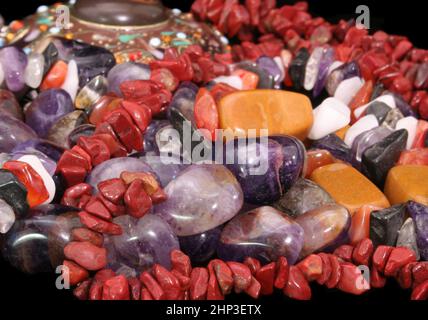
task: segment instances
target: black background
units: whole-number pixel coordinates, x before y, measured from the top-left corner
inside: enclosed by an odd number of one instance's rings
[[[410,292],[398,288],[394,281],[390,281],[383,290],[374,290],[360,297],[355,297],[333,290],[327,290],[313,284],[313,300],[310,307],[291,301],[280,294],[267,298],[262,299],[263,304],[263,313],[271,318],[279,317],[283,318],[295,312],[314,314],[320,316],[332,316],[336,313],[345,316],[362,312],[363,316],[369,316],[365,308],[370,306],[370,315],[375,312],[386,316],[385,312],[393,310],[409,312],[415,310],[416,305],[402,305],[410,298]],[[407,36],[417,47],[428,48],[428,38],[426,34],[426,25],[427,11],[424,6],[425,0],[388,1],[370,0],[372,1],[352,0],[333,1],[329,0],[309,0],[309,11],[315,16],[321,16],[332,22],[336,22],[341,18],[346,19],[356,17],[355,8],[362,3],[370,7],[372,30],[383,30],[389,33]],[[25,275],[8,266],[0,257],[0,309],[13,307],[7,303],[14,301],[24,306],[14,311],[19,313],[26,311],[32,312],[39,311],[46,315],[53,314],[53,308],[59,307],[63,312],[80,314],[89,311],[89,305],[85,303],[80,303],[80,308],[74,309],[75,301],[71,293],[65,290],[60,291],[55,288],[55,275]],[[21,18],[32,13],[42,4],[51,4],[57,2],[50,0],[39,1],[7,0],[0,0],[0,12],[6,21]],[[159,318],[167,319],[165,314],[167,304],[157,304],[142,306],[136,310],[131,305],[127,304],[122,308],[117,309],[109,304],[95,303],[95,313],[107,309],[110,314],[123,314],[122,310],[145,311],[140,317],[151,315],[150,319]],[[192,1],[164,1],[165,5],[174,8],[178,7],[184,11],[189,9]],[[253,303],[253,301],[242,296],[229,297],[228,302]],[[292,3],[295,1],[277,1],[281,4]],[[182,319],[182,317],[169,317],[168,319]],[[130,317],[135,317],[130,313],[126,314]],[[4,314],[1,309],[2,319]],[[56,316],[61,317],[61,313]]]

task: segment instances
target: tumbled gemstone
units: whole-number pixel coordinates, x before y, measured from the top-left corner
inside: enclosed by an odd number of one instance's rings
[[[6,234],[12,227],[16,219],[15,214],[12,207],[5,202],[4,200],[0,199],[0,234]]]
[[[268,135],[278,135],[282,134],[294,136],[302,140],[305,139],[312,125],[313,119],[311,103],[308,98],[303,95],[291,92],[276,90],[256,90],[252,91],[244,91],[232,93],[222,98],[218,106],[220,123],[221,129],[229,129],[241,138],[249,135],[248,130],[253,129],[259,137],[261,133],[260,130],[264,129],[268,130]]]
[[[46,139],[66,149],[73,147],[69,145],[68,138],[73,131],[79,126],[87,123],[87,116],[83,111],[77,110],[71,112],[67,114],[62,117],[51,126],[46,137]]]
[[[68,68],[68,64],[61,60],[58,60],[51,68],[44,78],[42,83],[40,87],[41,90],[56,89],[60,88],[64,82],[67,74]]]
[[[402,114],[398,108],[392,108],[388,113],[382,124],[384,126],[393,130],[395,129],[396,125],[399,120],[404,118],[403,114]]]
[[[166,187],[168,183],[175,179],[179,174],[179,173],[189,166],[183,163],[180,159],[172,157],[165,157],[153,155],[148,154],[148,155],[140,157],[139,158],[148,164],[156,175],[158,176],[162,186]]]
[[[402,226],[405,220],[406,209],[406,205],[396,205],[389,208],[372,212],[370,219],[370,238],[375,246],[383,245],[394,246],[396,245],[397,238],[398,236],[398,232]]]
[[[103,76],[98,76],[93,79],[81,89],[76,97],[75,102],[75,106],[77,109],[88,110],[103,96],[107,93],[108,88],[108,84],[107,79]]]
[[[129,158],[117,158],[108,160],[97,166],[93,169],[87,178],[87,183],[96,188],[99,183],[103,181],[121,177],[120,176],[123,171],[134,172],[153,172],[149,165],[140,159],[128,157]]]
[[[318,149],[314,149],[312,150],[308,150],[307,153],[307,157],[305,174],[305,178],[309,177],[317,168],[336,162],[336,161],[329,151],[325,150]]]
[[[69,62],[70,60],[74,60],[77,65],[79,73],[79,83],[80,87],[84,86],[95,77],[101,75],[106,76],[111,69],[115,66],[116,62],[113,54],[109,50],[73,40],[59,39],[52,40],[59,52],[59,59]]]
[[[328,76],[326,86],[327,91],[330,96],[334,96],[337,88],[342,81],[355,77],[359,77],[360,73],[358,65],[356,62],[352,62],[343,64],[338,67],[331,72]]]
[[[23,118],[23,113],[21,107],[18,102],[13,93],[7,90],[1,89],[0,90],[0,114],[5,114],[17,119],[18,120],[22,120]]]
[[[0,198],[4,200],[6,203],[12,207],[15,214],[18,218],[24,217],[27,213],[29,208],[27,201],[27,190],[25,187],[12,172],[8,171],[9,170],[0,169]]]
[[[264,262],[276,261],[280,257],[285,257],[289,264],[294,264],[297,260],[303,246],[304,235],[302,228],[296,223],[272,207],[261,207],[251,211],[237,216],[226,225],[222,232],[219,245],[217,252],[220,258],[227,261],[235,261],[242,262],[247,257],[252,257]]]
[[[106,116],[108,114],[115,110],[119,109],[122,99],[110,96],[104,96],[99,99],[99,100],[95,102],[89,111],[89,122],[94,125],[97,125],[101,123]]]
[[[307,63],[310,56],[309,51],[305,48],[301,48],[297,53],[295,57],[292,61],[289,67],[288,71],[293,83],[293,85],[296,90],[300,90],[303,88],[305,77]]]
[[[351,147],[355,138],[360,134],[366,131],[370,130],[379,126],[377,119],[374,115],[368,115],[361,118],[356,122],[347,130],[344,141],[349,147]]]
[[[308,60],[305,71],[304,85],[304,89],[309,91],[313,89],[318,76],[319,68],[321,60],[323,56],[323,50],[325,50],[321,47],[316,47],[311,54]]]
[[[55,45],[50,39],[49,42],[46,46],[42,53],[44,58],[44,64],[43,75],[47,74],[47,73],[55,62],[58,60],[58,56],[59,54],[58,50]]]
[[[407,205],[407,211],[410,215],[414,221],[415,225],[417,240],[417,244],[420,255],[424,260],[428,260],[428,227],[427,229],[428,223],[428,207],[419,203],[411,201]]]
[[[415,139],[418,125],[418,121],[416,118],[409,116],[411,117],[406,117],[397,121],[395,129],[398,130],[403,130],[407,131],[407,136],[405,148],[407,149],[411,149]]]
[[[108,91],[113,92],[119,96],[121,96],[120,86],[123,82],[133,80],[150,80],[150,69],[148,65],[135,63],[131,62],[125,62],[127,63],[118,64],[111,69],[108,74],[108,83],[109,87]]]
[[[336,202],[347,208],[352,216],[362,205],[371,205],[383,208],[389,207],[389,202],[383,193],[369,180],[356,169],[348,165],[336,163],[319,168],[313,172],[310,179],[325,189]]]
[[[235,71],[241,69],[256,74],[258,78],[257,89],[273,89],[275,85],[274,79],[273,78],[266,70],[259,67],[256,63],[248,61],[243,61],[233,66]]]
[[[256,62],[259,68],[266,71],[274,81],[275,83],[275,88],[279,88],[281,79],[281,71],[275,61],[271,58],[266,56],[261,56],[263,57],[258,58]]]
[[[160,144],[159,137],[159,131],[163,128],[167,126],[171,126],[171,123],[167,120],[152,120],[147,129],[144,136],[144,150],[146,154],[148,153],[152,155],[158,155],[160,154],[159,145]]]
[[[226,166],[235,176],[242,188],[244,195],[245,201],[254,204],[269,204],[279,199],[297,180],[301,175],[303,171],[305,163],[305,149],[302,143],[296,138],[289,136],[272,136],[266,139],[261,138],[245,139],[238,139],[230,141],[224,146],[224,162]]]
[[[302,228],[304,233],[304,242],[302,251],[299,257],[304,257],[312,253],[324,250],[333,250],[339,246],[347,242],[348,238],[348,230],[351,224],[351,216],[346,208],[342,206],[334,204],[328,204],[307,212],[296,218],[295,222],[299,224]]]
[[[397,204],[404,203],[410,200],[418,202],[425,205],[428,205],[428,184],[425,182],[428,181],[428,166],[412,165],[402,165],[400,166],[396,166],[391,169],[388,174],[385,185],[385,194],[388,198],[391,204]]]
[[[312,143],[312,148],[316,149],[325,150],[329,152],[336,158],[345,162],[350,163],[352,162],[351,151],[349,147],[345,144],[343,140],[339,138],[336,134],[329,134],[323,138],[316,140]]]
[[[281,197],[274,205],[274,207],[290,216],[294,218],[299,216],[307,212],[328,204],[333,204],[334,201],[327,192],[315,183],[310,180],[304,179],[299,179],[290,189],[290,190]]]
[[[389,170],[393,167],[398,160],[402,151],[405,149],[407,138],[407,130],[398,130],[388,136],[379,142],[366,149],[363,154],[361,163],[362,173],[366,175],[371,181],[381,188],[383,187],[386,178]]]
[[[242,190],[238,182],[231,172],[222,165],[192,165],[180,173],[178,177],[169,183],[164,190],[167,195],[167,200],[154,208],[156,213],[168,222],[178,236],[186,236],[199,234],[216,227],[229,220],[237,214],[241,208],[243,203],[243,197]]]
[[[45,62],[44,57],[42,54],[36,52],[32,52],[28,57],[28,64],[25,70],[24,78],[25,80],[26,85],[30,87],[35,89],[39,87],[42,81],[44,73],[44,66]]]
[[[417,240],[416,229],[415,224],[412,218],[408,218],[404,223],[400,229],[398,235],[396,247],[406,247],[410,249],[415,252],[416,258],[418,261],[420,258],[420,256],[417,244]]]
[[[382,103],[386,105],[386,106],[390,108],[389,111],[396,108],[396,105],[394,97],[390,94],[385,94],[376,98],[367,104],[359,107],[353,111],[354,116],[357,120],[358,119],[368,110],[375,110],[376,106],[381,106],[382,108],[386,107],[379,104]],[[382,122],[386,120],[387,114],[382,121]],[[373,112],[369,113],[372,114]]]
[[[385,119],[386,119],[387,115],[391,109],[387,104],[379,101],[374,101],[376,102],[371,103],[366,110],[367,115],[371,114],[375,115],[380,125],[381,124],[382,124]]]
[[[116,218],[112,221],[121,226],[123,233],[117,236],[110,236],[105,239],[108,250],[108,267],[120,274],[123,269],[135,270],[138,273],[148,270],[155,264],[159,264],[169,269],[171,267],[170,252],[179,248],[179,244],[178,240],[170,226],[157,216],[152,214],[149,214],[140,219],[136,219],[128,215]]]
[[[27,65],[27,56],[22,50],[15,46],[9,46],[0,50],[0,63],[2,67],[7,88],[13,92],[18,92],[25,88],[25,84],[25,69]]]
[[[358,77],[351,77],[353,78],[346,79],[341,82],[340,83],[337,87],[334,94],[334,97],[347,105],[349,105],[352,100],[360,89],[362,88],[363,84],[363,80]]]
[[[397,109],[402,113],[404,117],[417,117],[417,115],[416,113],[406,100],[402,99],[404,98],[399,94],[394,93],[393,95],[396,105]]]
[[[318,97],[321,92],[324,88],[326,84],[328,73],[330,67],[333,63],[334,59],[334,49],[330,48],[328,48],[324,50],[323,55],[320,61],[318,73],[313,92],[314,97]]]
[[[25,112],[26,119],[26,123],[35,130],[40,137],[46,137],[52,125],[65,115],[75,110],[71,99],[68,93],[61,89],[50,89],[42,92],[31,104]]]
[[[4,152],[8,153],[12,151],[14,147],[15,147],[21,143],[29,140],[37,138],[37,134],[29,126],[22,122],[6,114],[2,114],[0,117],[0,152]]]
[[[191,259],[192,263],[202,263],[207,261],[215,255],[220,237],[222,229],[222,227],[218,227],[211,230],[195,235],[183,237],[179,237],[180,249]]]
[[[75,60],[70,60],[68,64],[68,67],[66,76],[62,85],[61,84],[61,88],[69,94],[73,102],[74,102],[79,88],[79,79],[77,63],[76,64]]]
[[[365,205],[359,208],[352,218],[351,226],[349,230],[349,239],[351,244],[355,245],[364,239],[369,238],[370,232],[370,218],[372,211],[380,210],[380,208],[369,205]]]

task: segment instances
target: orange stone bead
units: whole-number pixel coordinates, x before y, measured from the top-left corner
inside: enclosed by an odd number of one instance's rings
[[[49,194],[40,175],[28,164],[23,162],[17,161],[9,161],[3,164],[3,168],[12,172],[21,183],[26,187],[27,191],[27,201],[31,209],[32,208],[42,204],[49,199]]]
[[[55,88],[60,88],[64,82],[67,75],[68,69],[68,65],[63,61],[59,60],[54,64],[46,75],[40,87],[41,90],[45,90]]]
[[[348,209],[351,215],[355,214],[356,211],[365,205],[370,205],[382,208],[386,208],[390,206],[388,200],[382,192],[368,179],[357,170],[351,166],[340,163],[336,163],[321,167],[315,170],[309,178],[326,190],[337,203],[342,205]]]
[[[256,135],[259,136],[263,134],[260,130],[268,130],[268,135],[291,135],[296,137],[303,141],[306,138],[313,123],[313,115],[311,102],[306,96],[297,93],[278,90],[253,90],[251,91],[239,91],[230,94],[221,99],[218,106],[220,123],[220,128],[230,130],[237,136],[244,137],[248,136],[250,130],[256,130]]]
[[[329,164],[335,163],[335,159],[328,150],[309,150],[307,153],[306,172],[305,177],[308,178],[316,169]]]
[[[404,203],[410,200],[418,202],[425,205],[428,205],[428,166],[414,165],[400,165],[392,168],[388,174],[385,185],[385,193],[392,205]]]
[[[352,218],[351,226],[349,230],[349,236],[351,244],[355,245],[365,238],[369,238],[370,226],[370,216],[372,211],[380,210],[381,208],[369,205],[364,205],[356,211]]]

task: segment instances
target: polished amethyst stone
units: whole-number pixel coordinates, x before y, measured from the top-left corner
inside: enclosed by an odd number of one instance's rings
[[[258,58],[256,62],[259,68],[267,72],[273,80],[275,83],[275,88],[279,88],[280,86],[281,79],[282,73],[277,64],[272,58],[265,56],[261,56],[263,57]]]
[[[416,228],[417,244],[419,251],[420,255],[423,260],[428,260],[428,207],[419,203],[413,201],[409,201],[407,205],[407,211],[413,219]]]
[[[15,118],[18,120],[22,120],[23,118],[23,114],[22,109],[13,93],[7,90],[1,89],[0,90],[0,115],[5,114]]]
[[[178,240],[170,226],[159,217],[153,214],[149,214],[140,219],[136,219],[128,215],[115,218],[114,222],[122,227],[123,234],[118,236],[110,236],[106,237],[107,248],[109,253],[108,262],[108,267],[120,273],[124,271],[134,270],[138,273],[148,270],[155,264],[159,264],[168,269],[171,267],[170,252],[179,248],[179,244]]]
[[[296,218],[295,222],[299,224],[304,229],[304,244],[301,254],[301,258],[305,257],[310,254],[321,251],[331,251],[348,241],[348,233],[351,223],[351,216],[346,208],[342,206],[334,204],[329,204],[310,211]]]
[[[167,187],[168,183],[175,179],[182,171],[188,167],[188,165],[182,163],[180,159],[176,157],[170,157],[158,156],[147,154],[138,158],[150,166],[153,171],[158,177],[161,183],[162,187]]]
[[[324,88],[326,84],[328,73],[330,67],[334,61],[334,57],[335,53],[333,48],[329,47],[324,50],[323,55],[320,61],[318,73],[317,78],[313,91],[313,95],[314,97],[318,97]]]
[[[37,138],[37,134],[29,126],[17,119],[3,113],[0,117],[0,152],[4,152],[8,153],[19,144],[29,140]]]
[[[268,138],[236,139],[228,142],[224,148],[224,163],[235,176],[239,182],[243,190],[246,202],[257,204],[270,204],[278,200],[297,180],[301,175],[305,165],[306,153],[305,148],[299,140],[290,136],[273,136]]]
[[[144,149],[145,153],[150,153],[155,155],[159,155],[160,151],[159,152],[158,135],[159,130],[169,125],[171,125],[169,121],[167,120],[153,120],[147,128],[147,129],[144,135]]]
[[[55,123],[61,118],[74,110],[73,103],[68,93],[61,89],[52,89],[41,92],[40,94],[31,104],[25,112],[26,122],[29,126],[33,128],[40,137],[46,137],[51,127]]]
[[[215,255],[222,230],[221,226],[200,234],[189,236],[179,237],[180,248],[184,253],[190,257],[192,263],[202,263],[207,261]]]
[[[150,69],[148,65],[131,62],[125,62],[127,63],[118,64],[111,69],[108,73],[108,77],[107,78],[109,86],[109,91],[113,92],[119,96],[123,96],[120,90],[120,84],[126,81],[135,80],[146,80],[150,79]]]
[[[264,263],[275,261],[281,256],[286,257],[290,264],[294,264],[297,260],[303,246],[304,236],[303,229],[296,223],[277,210],[271,207],[261,207],[251,211],[237,216],[226,225],[222,232],[217,250],[219,258],[228,261],[238,261],[242,262],[246,257],[253,257],[258,259]]]
[[[312,145],[313,150],[314,149],[328,150],[334,157],[347,163],[351,163],[352,159],[351,151],[349,147],[345,143],[342,139],[341,139],[335,134],[330,134],[325,137],[321,139],[314,141]]]
[[[49,141],[41,139],[32,139],[23,142],[16,146],[12,151],[12,153],[26,153],[26,152],[30,153],[34,151],[40,152],[57,162],[61,157],[65,149],[52,143]]]
[[[13,92],[18,92],[25,88],[25,82],[24,75],[28,60],[26,54],[22,50],[17,47],[13,46],[9,46],[4,48],[0,50],[0,63],[2,66],[4,74],[6,84],[8,89]]]
[[[231,172],[222,165],[212,164],[203,164],[199,165],[192,165],[180,173],[177,178],[170,182],[164,190],[167,195],[167,200],[155,207],[155,212],[172,226],[173,229],[178,236],[188,236],[202,233],[217,227],[234,217],[239,211],[243,204],[243,195],[240,185]]]
[[[79,86],[82,88],[95,77],[100,75],[107,76],[108,72],[115,66],[116,62],[114,55],[107,49],[72,40],[60,39],[58,38],[53,41],[57,49],[59,54],[58,58],[68,62],[73,59],[76,63],[78,68],[79,82]]]

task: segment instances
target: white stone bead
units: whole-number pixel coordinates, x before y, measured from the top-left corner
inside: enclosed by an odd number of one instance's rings
[[[16,216],[15,218],[15,214],[13,210],[4,200],[0,199],[0,233],[2,234],[6,234],[11,228],[15,222]]]
[[[379,126],[378,120],[377,120],[376,116],[372,115],[368,115],[360,119],[350,127],[346,133],[344,141],[349,147],[352,147],[353,142],[358,135],[362,133],[372,129]]]
[[[348,107],[342,102],[335,98],[331,97],[324,100],[322,104],[315,108],[313,112],[314,116],[314,122],[308,137],[313,140],[317,140],[322,138],[344,127],[350,123],[350,111]]]
[[[223,83],[227,84],[232,87],[238,90],[242,90],[243,86],[243,83],[241,78],[237,76],[221,76],[214,79],[212,80],[216,83]]]
[[[323,53],[324,48],[320,47],[316,47],[318,48],[315,48],[310,56],[306,66],[305,72],[304,85],[305,90],[309,91],[313,89],[318,76],[319,66]]]
[[[330,66],[328,70],[327,76],[328,75],[330,75],[332,71],[333,71],[344,64],[343,62],[339,61],[334,61]]]
[[[61,87],[64,90],[69,93],[70,97],[74,103],[79,87],[79,83],[78,68],[76,63],[74,60],[70,60],[68,64],[68,68],[66,77],[64,82]]]
[[[376,101],[378,102],[382,102],[389,106],[391,108],[396,108],[396,105],[394,97],[392,95],[386,94],[388,95],[383,95],[369,102],[369,103],[359,107],[358,108],[354,110],[354,115],[357,119],[360,118],[360,117],[370,105],[372,103]]]
[[[359,77],[353,77],[342,81],[338,86],[335,92],[334,97],[339,100],[340,100],[347,105],[350,103],[358,91],[360,90],[364,83]]]
[[[24,77],[26,85],[34,89],[39,87],[43,79],[43,75],[45,60],[43,55],[36,52],[34,52],[29,55],[28,59],[28,63],[25,70]]]
[[[285,68],[282,61],[281,57],[277,56],[278,57],[274,57],[273,59],[277,65],[281,72],[281,77],[280,75],[279,81],[282,82],[284,80],[285,76]]]
[[[33,155],[26,155],[19,158],[18,161],[24,162],[28,164],[40,175],[49,194],[49,198],[42,204],[48,204],[52,202],[54,198],[56,190],[56,187],[54,181],[50,175],[44,167],[39,158]]]
[[[417,131],[418,121],[416,118],[409,116],[399,120],[396,125],[396,130],[405,129],[407,130],[408,134],[408,138],[406,146],[406,149],[411,149],[413,145]]]

